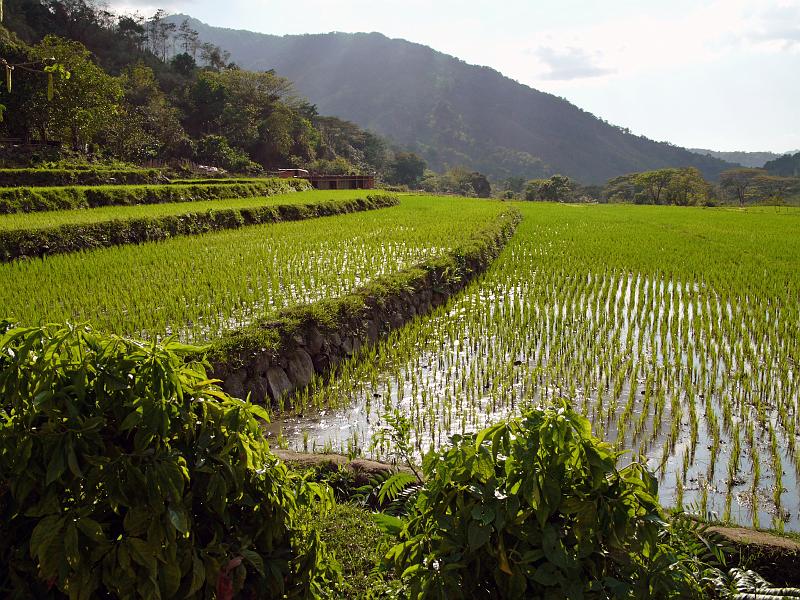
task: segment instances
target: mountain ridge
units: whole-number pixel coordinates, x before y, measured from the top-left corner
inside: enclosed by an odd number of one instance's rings
[[[499,179],[512,176],[539,177],[558,172],[588,183],[600,183],[620,174],[666,167],[697,167],[707,178],[716,179],[720,172],[737,165],[709,156],[703,156],[665,142],[656,142],[612,125],[561,98],[521,84],[488,67],[474,65],[421,44],[388,37],[380,33],[333,33],[277,36],[244,30],[213,27],[183,14],[169,17],[177,23],[186,18],[201,38],[227,49],[236,63],[251,70],[274,70],[295,82],[296,89],[325,114],[333,114],[367,128],[423,156],[431,167],[438,170],[461,165]]]
[[[690,151],[702,155],[707,155],[746,167],[751,168],[761,168],[768,162],[786,155],[790,155],[799,151],[797,150],[784,152],[760,151],[718,151],[709,149],[693,148],[686,148]]]

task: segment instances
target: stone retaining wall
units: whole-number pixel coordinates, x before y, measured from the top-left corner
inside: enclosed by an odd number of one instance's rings
[[[373,344],[392,330],[400,327],[418,315],[424,315],[443,303],[486,269],[497,256],[513,233],[521,217],[517,210],[509,210],[501,215],[491,226],[477,234],[464,245],[438,257],[394,275],[380,278],[354,293],[335,300],[325,300],[309,306],[284,311],[274,320],[256,324],[247,329],[232,333],[213,346],[209,356],[213,366],[214,377],[221,379],[223,389],[231,395],[244,398],[249,394],[254,402],[275,403],[307,385],[315,374],[324,374],[359,351],[362,346]]]

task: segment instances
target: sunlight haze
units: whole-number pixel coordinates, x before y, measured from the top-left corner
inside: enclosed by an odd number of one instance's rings
[[[318,0],[283,1],[237,0],[221,3],[204,0],[178,0],[155,5],[148,1],[112,4],[115,10],[137,11],[148,17],[156,8],[185,13],[211,25],[278,35],[311,33],[373,31],[427,45],[473,64],[489,66],[528,86],[560,96],[612,123],[629,129],[634,133],[684,146],[714,149],[782,152],[800,148],[800,116],[796,100],[800,89],[800,0],[745,2],[740,0],[648,2],[496,2],[348,1],[335,3]]]

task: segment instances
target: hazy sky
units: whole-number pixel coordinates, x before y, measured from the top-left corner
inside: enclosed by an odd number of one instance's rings
[[[490,66],[525,84],[562,97],[608,121],[657,140],[666,140],[679,145],[724,150],[763,150],[782,151],[800,149],[800,0],[662,0],[515,0],[503,2],[478,1],[364,0],[226,0],[124,0],[111,6],[136,10],[147,16],[157,7],[188,14],[212,25],[277,34],[373,31],[421,43],[475,64]]]

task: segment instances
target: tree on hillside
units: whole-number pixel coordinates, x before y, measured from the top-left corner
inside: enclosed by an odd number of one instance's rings
[[[470,184],[473,189],[476,196],[482,198],[487,198],[491,196],[491,186],[486,176],[478,172],[472,172],[469,176],[469,180]]]
[[[602,198],[609,202],[630,202],[638,204],[652,204],[695,205],[707,203],[713,195],[713,189],[705,180],[699,170],[693,167],[686,168],[670,168],[623,175],[609,180],[602,192]]]
[[[411,152],[398,152],[393,159],[388,165],[387,182],[400,185],[416,186],[422,178],[426,167],[425,161],[417,155]]]
[[[52,59],[70,72],[70,78],[55,78],[50,91],[44,86],[31,94],[27,101],[31,121],[40,132],[42,139],[47,139],[53,136],[66,137],[74,149],[80,149],[87,143],[94,141],[100,133],[108,129],[117,115],[122,94],[122,89],[117,80],[106,73],[92,61],[89,51],[79,42],[66,40],[49,34],[38,44],[32,48],[32,56],[39,60]],[[52,95],[52,100],[47,97]]]
[[[199,39],[199,33],[190,27],[188,19],[184,19],[178,29],[177,36],[185,54],[189,55],[194,59],[196,59],[196,54],[200,44]]]
[[[699,170],[693,167],[688,168],[674,169],[666,188],[663,193],[663,200],[665,204],[685,206],[691,206],[707,203],[712,194],[712,186],[706,182]]]
[[[754,181],[757,177],[767,174],[763,169],[740,168],[724,171],[720,176],[719,182],[720,188],[725,195],[729,197],[733,197],[738,200],[740,206],[744,206],[749,190],[753,187]]]
[[[138,16],[124,15],[119,17],[117,25],[117,31],[121,36],[129,39],[141,51],[143,50],[147,39],[147,35],[143,20],[144,19]]]
[[[637,190],[636,178],[638,174],[634,173],[615,177],[608,181],[602,191],[602,200],[612,203],[623,202],[634,202],[636,196]]]
[[[527,182],[525,188],[525,200],[536,201],[566,202],[569,198],[573,187],[573,184],[568,177],[562,175],[556,174],[547,179],[534,179]]]
[[[230,53],[211,43],[206,42],[199,46],[201,59],[205,65],[212,69],[218,71],[224,69],[227,65],[230,58]]]
[[[452,194],[473,197],[491,197],[491,186],[486,176],[479,172],[472,171],[464,167],[454,167],[441,174],[437,174],[431,171],[426,171],[420,185],[424,190],[434,193]]]
[[[118,78],[123,90],[125,102],[121,105],[117,117],[111,127],[108,140],[117,155],[127,160],[139,161],[157,157],[192,158],[191,143],[181,125],[179,112],[171,105],[166,96],[159,87],[152,69],[141,62],[127,68]]]
[[[201,138],[206,135],[223,136],[231,148],[246,152],[254,160],[266,167],[278,167],[298,164],[315,158],[320,136],[309,120],[299,112],[301,104],[294,96],[291,82],[271,72],[257,73],[239,69],[226,69],[221,71],[199,70],[182,95],[183,124],[192,137]]]
[[[512,176],[507,178],[502,182],[503,191],[510,192],[514,194],[522,194],[525,184],[525,178],[518,176]]]
[[[313,174],[328,175],[351,175],[359,173],[359,169],[349,163],[344,157],[337,157],[331,160],[325,159],[317,159],[307,164],[305,168]]]
[[[197,64],[195,60],[191,55],[184,52],[175,55],[170,62],[170,64],[177,74],[187,78],[191,76],[197,68]]]
[[[747,190],[747,194],[751,201],[772,201],[782,205],[787,199],[800,197],[800,177],[785,177],[772,175],[764,173],[753,177]]]
[[[312,114],[311,119],[313,124],[320,133],[320,145],[318,149],[318,159],[325,161],[336,161],[340,159],[348,163],[359,171],[375,172],[383,171],[387,163],[388,151],[386,144],[381,138],[351,122],[334,117],[316,115],[316,107],[308,105],[302,108]],[[341,169],[342,163],[337,163]]]

